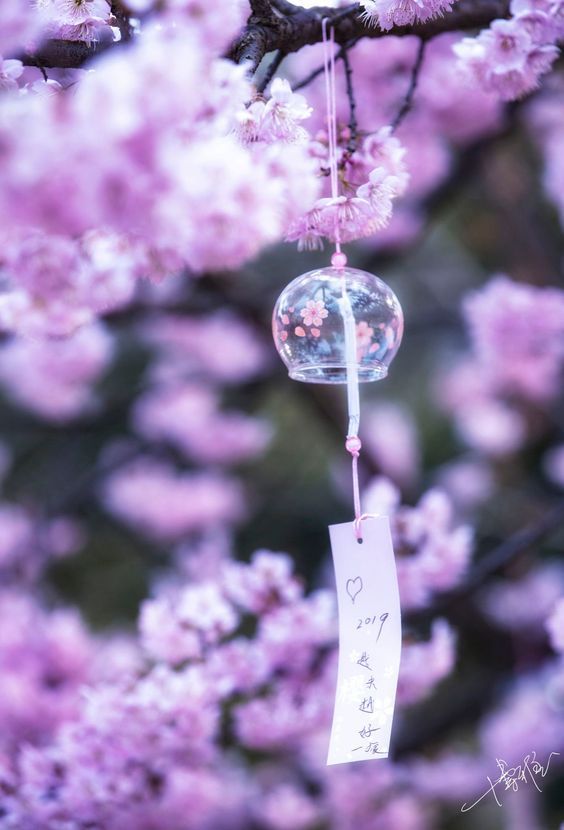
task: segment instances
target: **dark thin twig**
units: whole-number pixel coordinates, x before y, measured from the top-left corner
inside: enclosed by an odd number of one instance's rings
[[[278,50],[268,66],[262,79],[257,85],[257,92],[260,93],[264,92],[272,80],[275,74],[286,56],[286,55],[282,50]]]
[[[480,560],[470,573],[464,584],[463,591],[465,595],[473,592],[491,576],[498,572],[513,560],[521,553],[541,541],[543,537],[559,529],[564,527],[564,502],[560,502],[542,517],[537,523],[524,528],[516,533]]]
[[[359,12],[359,3],[355,3],[350,5],[339,11],[333,12],[331,18],[331,22],[334,27],[343,21],[357,16]]]
[[[307,76],[296,84],[293,85],[293,90],[296,91],[305,87],[311,83],[316,78],[324,72],[324,65],[320,65]],[[361,38],[355,38],[342,46],[342,47],[336,55],[336,60],[343,59],[344,54],[352,48]]]
[[[538,522],[522,529],[482,557],[470,571],[461,586],[438,597],[430,607],[420,612],[406,613],[406,619],[410,624],[420,622],[459,607],[461,602],[472,597],[490,577],[498,573],[521,554],[540,542],[544,537],[564,527],[564,500],[540,518]]]
[[[296,91],[301,89],[305,87],[322,74],[324,70],[324,66],[319,66],[314,70],[307,76],[297,83],[292,86],[293,90]],[[340,52],[336,57],[339,58],[340,56]]]
[[[411,110],[416,89],[425,54],[426,41],[422,39],[419,42],[416,58],[412,69],[409,86],[403,102],[395,118],[392,123],[392,133],[396,130],[410,111]]]
[[[345,73],[346,91],[349,104],[349,125],[350,134],[346,149],[349,158],[355,152],[357,147],[358,127],[356,112],[356,102],[353,83],[353,74],[347,50],[344,46],[341,52]]]

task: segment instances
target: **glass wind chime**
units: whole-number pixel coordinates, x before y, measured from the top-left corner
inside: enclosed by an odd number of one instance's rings
[[[329,265],[298,276],[281,293],[273,312],[273,333],[276,347],[293,380],[325,384],[347,384],[348,428],[345,445],[352,457],[354,521],[329,527],[335,572],[339,613],[339,665],[334,714],[327,764],[334,764],[388,757],[401,648],[401,621],[396,571],[388,517],[362,513],[358,473],[358,460],[361,448],[359,383],[383,379],[400,345],[403,331],[403,314],[398,299],[388,285],[373,274],[347,266],[347,260],[339,241],[339,227],[335,227],[336,248]],[[327,32],[328,20],[322,21],[327,124],[332,198],[338,199],[337,138],[334,31]]]

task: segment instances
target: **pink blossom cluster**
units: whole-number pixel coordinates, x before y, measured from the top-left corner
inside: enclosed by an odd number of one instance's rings
[[[527,438],[526,406],[544,406],[558,393],[561,375],[564,365],[564,292],[557,288],[532,286],[514,282],[504,275],[494,278],[483,288],[469,296],[463,305],[471,339],[472,357],[458,364],[443,379],[439,392],[446,409],[455,415],[458,431],[469,445],[487,454],[502,455],[515,451]]]
[[[42,575],[47,565],[51,562],[74,552],[82,545],[82,534],[78,522],[64,516],[49,520],[41,520],[19,505],[9,502],[0,502],[0,573],[3,585],[11,583],[22,584],[33,582]]]
[[[453,804],[459,811],[462,804],[472,809],[478,809],[480,805],[472,806],[487,791],[488,781],[497,783],[505,770],[509,777],[502,779],[496,787],[499,803],[512,815],[517,815],[516,825],[525,827],[542,826],[541,805],[535,789],[528,793],[524,803],[522,797],[512,798],[518,792],[510,784],[512,768],[538,770],[538,764],[542,765],[544,781],[563,770],[564,732],[562,716],[562,694],[564,674],[562,662],[548,662],[535,674],[522,675],[511,689],[502,696],[494,710],[484,717],[479,727],[479,740],[478,751],[471,754],[463,749],[447,750],[432,758],[416,759],[408,765],[410,782],[421,795],[433,796],[446,804]],[[557,618],[559,605],[547,625]]]
[[[304,96],[293,92],[287,80],[277,77],[272,82],[269,99],[266,101],[261,98],[254,100],[249,106],[237,113],[236,117],[237,125],[237,133],[242,142],[249,144],[258,143],[271,143],[279,140],[285,143],[304,143],[308,138],[308,132],[301,126],[301,122],[309,118],[312,112]]]
[[[444,619],[436,619],[433,623],[429,641],[411,643],[409,647],[405,649],[402,658],[398,682],[397,699],[401,704],[413,704],[429,696],[439,682],[449,675],[453,671],[456,659],[456,638],[455,633],[449,624]]]
[[[490,759],[457,748],[452,750],[445,750],[432,756],[420,756],[408,762],[407,767],[409,777],[417,792],[428,797],[433,797],[445,804],[455,806],[458,811],[463,803],[472,803],[472,799],[480,796],[484,790],[484,777],[492,763]]]
[[[515,283],[503,275],[493,279],[481,290],[468,297],[463,306],[475,355],[487,383],[498,392],[541,401],[549,399],[557,392],[564,356],[564,291],[558,288],[545,287],[541,288]]]
[[[117,36],[119,40],[119,30],[114,34],[110,25],[111,15],[110,4],[105,0],[40,0],[37,6],[42,25],[42,37],[59,38],[70,41],[80,41],[91,44],[102,39],[113,40]]]
[[[518,580],[495,580],[481,593],[481,603],[489,617],[502,627],[515,631],[526,632],[530,638],[542,631],[544,624],[560,597],[564,596],[564,568],[559,561],[550,561],[545,564],[540,564]]]
[[[387,402],[365,406],[363,412],[363,450],[371,454],[383,474],[399,485],[413,484],[417,479],[421,465],[419,436],[415,419],[407,407],[394,402]]]
[[[493,469],[487,460],[471,453],[467,455],[463,455],[440,467],[437,476],[437,483],[440,488],[447,492],[456,509],[463,514],[472,513],[475,509],[488,501],[495,491],[495,477]]]
[[[376,25],[386,31],[391,29],[395,26],[401,27],[410,25],[417,21],[424,22],[447,12],[451,11],[456,0],[361,0],[360,4],[364,9],[364,15],[367,21]]]
[[[286,237],[290,241],[298,241],[298,249],[315,249],[321,247],[323,238],[335,241],[348,242],[371,235],[388,224],[391,218],[393,201],[406,191],[409,178],[404,161],[405,150],[392,134],[390,127],[384,127],[364,140],[361,147],[353,156],[342,146],[339,152],[346,187],[340,196],[327,195],[317,200],[311,209],[292,224]],[[325,145],[326,136],[320,133],[310,150],[326,170],[329,162]]]
[[[134,399],[128,416],[136,437],[109,445],[98,460],[104,472],[100,495],[107,509],[140,532],[158,541],[177,542],[205,535],[210,526],[217,532],[226,531],[246,515],[244,491],[234,475],[225,473],[222,468],[243,462],[264,451],[272,430],[266,420],[222,407],[222,393],[227,386],[253,380],[264,371],[267,362],[264,345],[253,329],[230,312],[222,311],[204,316],[171,314],[149,310],[148,318],[134,328],[151,352],[140,393]]]
[[[391,138],[402,142],[388,145],[401,161],[400,188],[391,201],[387,197],[386,178],[377,173],[370,182],[371,171],[382,165],[378,158],[370,159],[376,137],[385,149],[390,130],[381,126],[394,122],[404,102],[417,54],[418,39],[410,37],[384,37],[375,42],[369,39],[361,40],[349,53],[355,95],[358,132],[355,151],[351,153],[347,149],[351,138],[349,107],[343,70],[337,62],[337,105],[339,173],[343,196],[351,197],[339,207],[341,215],[351,210],[358,221],[360,238],[363,229],[370,234],[370,245],[401,248],[421,231],[420,201],[441,183],[450,170],[451,151],[499,127],[501,116],[500,100],[476,83],[469,85],[460,95],[460,77],[453,69],[452,47],[457,40],[457,35],[447,33],[433,39],[427,44],[414,98],[410,110]],[[308,85],[308,100],[313,109],[308,125],[312,135],[311,150],[319,159],[323,171],[327,170],[326,128],[323,78],[318,78]],[[305,48],[292,59],[292,77],[299,81],[322,63],[322,55],[318,46]],[[291,228],[291,236],[297,238],[303,248],[320,244],[315,232],[308,233],[307,215]],[[356,190],[365,184],[364,194],[372,193],[381,222],[374,223],[374,210],[362,212],[363,204],[350,201],[357,197]],[[330,217],[338,207],[329,203]],[[349,212],[342,219],[347,226]],[[324,197],[330,193],[326,183]]]
[[[113,338],[104,324],[97,322],[80,329],[70,338],[45,340],[17,338],[10,339],[0,346],[0,385],[15,402],[42,418],[50,421],[63,423],[83,414],[91,413],[96,410],[98,399],[92,387],[107,368],[113,356],[114,346]]]
[[[23,317],[23,328],[34,327],[28,318],[46,302],[47,328],[72,328],[82,317],[108,309],[120,295],[128,294],[131,275],[158,277],[187,266],[195,272],[218,268],[234,268],[283,235],[288,224],[314,201],[318,187],[315,165],[304,147],[275,142],[249,148],[237,141],[233,132],[236,116],[252,93],[242,68],[218,58],[198,36],[197,28],[179,20],[174,24],[146,25],[142,36],[126,48],[111,53],[75,85],[51,95],[4,94],[0,102],[2,187],[0,205],[6,220],[2,233],[15,241],[3,266],[12,289],[5,298],[7,325],[15,328]],[[32,261],[21,270],[18,250],[28,247]],[[107,274],[108,253],[123,265],[123,269]],[[44,260],[49,274],[44,284],[36,278]],[[96,130],[92,130],[92,113],[105,112]],[[274,123],[283,123],[283,104],[273,114]],[[146,96],[149,88],[159,88],[159,94]],[[185,89],[195,92],[186,98]]]
[[[24,742],[43,742],[53,735],[59,725],[75,716],[79,707],[79,688],[92,677],[91,667],[94,655],[93,643],[78,613],[72,610],[60,609],[50,612],[40,605],[26,592],[4,588],[0,593],[0,670],[2,674],[2,694],[0,698],[0,718],[2,725],[0,736],[0,757],[5,753],[11,753]]]
[[[16,59],[3,59],[0,55],[0,91],[17,90],[18,88],[18,80],[22,74],[23,70],[23,66],[22,62]]]
[[[6,55],[26,44],[32,42],[39,34],[41,27],[41,20],[33,6],[26,0],[4,0],[0,9],[0,55]]]
[[[512,17],[508,20],[496,20],[475,38],[465,38],[453,47],[462,67],[487,90],[494,92],[504,100],[512,100],[522,97],[536,88],[542,76],[550,70],[559,53],[557,43],[564,33],[564,6],[561,0],[511,0]]]
[[[224,53],[244,25],[250,14],[250,8],[248,0],[233,0],[225,5],[203,2],[199,0],[128,0],[127,7],[132,12],[134,16],[143,19],[157,12],[168,21],[181,21],[183,25],[187,25],[196,30],[199,38],[206,46],[218,54]]]
[[[482,723],[480,731],[481,745],[486,756],[501,758],[509,765],[520,763],[528,755],[534,757],[544,765],[549,757],[554,765],[561,766],[564,747],[564,722],[562,716],[562,692],[564,688],[564,664],[562,657],[564,646],[563,628],[564,614],[564,604],[561,595],[546,619],[546,628],[553,647],[559,656],[557,660],[549,661],[535,674],[524,674],[513,688],[505,696],[496,710],[486,717]]]
[[[2,702],[10,725],[0,762],[0,781],[3,793],[0,828],[47,827],[58,830],[77,824],[103,824],[107,830],[146,829],[179,830],[207,827],[244,827],[256,819],[272,830],[306,829],[319,820],[336,830],[409,827],[430,830],[434,823],[430,800],[416,792],[401,764],[362,765],[353,775],[360,795],[350,806],[351,770],[346,766],[330,771],[325,767],[326,735],[332,712],[335,678],[335,610],[332,593],[320,590],[306,596],[288,557],[260,550],[248,564],[227,562],[218,580],[170,586],[143,604],[140,617],[141,642],[148,660],[140,662],[131,644],[88,641],[71,612],[53,612],[39,640],[34,622],[40,612],[11,595],[6,612],[11,619],[0,634],[0,663],[10,668],[11,655],[25,650],[30,685],[21,725],[5,697]],[[434,627],[430,644],[405,645],[404,696],[412,701],[418,696],[407,688],[421,660],[434,667],[419,697],[447,673],[447,664],[452,665],[452,635],[441,621]],[[27,730],[28,742],[17,749],[9,739],[17,728]],[[390,702],[378,699],[376,716],[387,717]],[[53,696],[63,707],[44,717]],[[314,786],[307,791],[300,777],[305,776]],[[43,731],[33,731],[40,715]],[[42,677],[47,665],[53,674]],[[104,661],[113,669],[102,671]]]
[[[157,353],[157,365],[154,373],[158,380],[175,382],[180,379],[189,378],[227,385],[249,381],[262,373],[268,365],[270,354],[254,329],[226,308],[206,315],[196,316],[163,313],[156,315],[141,326],[141,335]]]
[[[553,763],[561,765],[564,746],[564,721],[562,717],[562,690],[564,682],[564,669],[561,662],[549,663],[535,675],[524,675],[500,703],[499,707],[484,719],[480,731],[480,738],[485,756],[491,758],[503,758],[506,763],[510,765],[521,762],[526,755],[535,752],[541,762],[545,763],[551,752],[560,753],[560,759],[553,757]]]
[[[473,552],[473,535],[470,527],[465,525],[455,525],[452,508],[447,495],[439,490],[431,490],[424,494],[415,507],[400,505],[399,490],[385,478],[374,480],[367,490],[365,496],[365,509],[371,513],[390,516],[402,606],[406,608],[418,608],[426,605],[436,593],[453,588],[464,576]]]
[[[132,299],[135,285],[135,277],[140,266],[138,253],[129,246],[125,238],[98,231],[90,231],[77,240],[64,236],[36,232],[5,234],[0,257],[0,270],[3,282],[3,290],[0,294],[0,329],[30,336],[61,337],[94,320],[97,315],[121,308]]]
[[[0,203],[9,219],[4,233],[14,242],[3,268],[2,324],[9,329],[61,333],[128,300],[134,276],[159,277],[187,266],[194,272],[236,267],[285,234],[303,247],[318,247],[323,237],[349,241],[382,232],[380,241],[398,246],[420,230],[420,217],[413,203],[441,181],[450,165],[448,140],[465,141],[495,126],[500,115],[494,96],[482,93],[475,82],[462,97],[454,73],[450,71],[452,35],[434,39],[427,50],[414,105],[397,138],[380,125],[392,123],[405,94],[415,54],[415,39],[386,37],[377,43],[362,41],[350,54],[357,90],[383,89],[380,96],[358,95],[360,132],[355,139],[346,125],[346,95],[339,95],[339,163],[342,192],[335,201],[326,187],[320,198],[320,174],[327,172],[327,137],[324,131],[321,84],[313,85],[312,106],[284,80],[275,78],[269,99],[254,98],[243,69],[220,59],[250,10],[243,0],[229,4],[228,12],[194,0],[171,0],[158,6],[158,26],[143,19],[141,33],[124,49],[112,50],[87,73],[75,73],[67,91],[55,80],[30,84],[18,61],[5,61],[0,82],[9,91],[0,101],[3,185]],[[91,42],[104,26],[111,38],[120,36],[105,0],[45,0],[37,17],[48,35]],[[560,3],[513,0],[513,20],[494,23],[518,27],[534,44],[535,62],[554,53],[552,43],[561,32]],[[384,28],[423,21],[451,9],[451,0],[374,0],[370,10]],[[42,237],[40,257],[50,257],[65,245],[60,267],[41,290],[16,250],[36,246],[38,233]],[[122,267],[112,276],[92,251],[92,234],[98,248],[110,245]],[[130,10],[142,17],[157,9],[149,0],[135,0]],[[26,16],[23,7],[12,0],[3,12],[8,20]],[[409,197],[392,222],[392,203],[405,192],[410,172]],[[505,44],[491,59],[498,75],[504,67]],[[91,112],[105,111],[97,131],[91,131]],[[413,165],[404,159],[404,148],[415,149]],[[305,67],[316,49],[293,65]],[[311,139],[301,124],[311,116]],[[146,97],[145,90],[159,87],[161,94]],[[196,92],[186,102],[182,92],[189,87]],[[53,94],[29,95],[42,86]]]
[[[165,441],[175,447],[189,459],[202,464],[227,464],[240,462],[260,453],[264,450],[270,435],[270,430],[267,424],[263,421],[238,412],[224,412],[219,409],[218,394],[206,384],[192,382],[158,386],[138,398],[133,411],[133,422],[136,430],[139,434],[153,442]]]
[[[122,465],[107,477],[101,495],[107,510],[154,539],[171,542],[211,525],[228,525],[241,519],[244,514],[244,501],[241,487],[237,481],[218,472],[208,471],[187,472],[155,457],[139,455],[134,461]]]
[[[7,173],[5,192],[11,220],[23,245],[32,226],[47,235],[43,246],[61,247],[65,237],[74,266],[50,281],[49,297],[37,293],[36,280],[22,287],[16,252],[4,266],[10,289],[4,296],[4,325],[13,329],[43,328],[56,334],[127,300],[133,277],[146,274],[157,278],[186,264],[195,271],[236,266],[289,229],[288,239],[297,239],[301,247],[318,247],[323,237],[335,239],[337,227],[342,242],[372,235],[390,223],[393,201],[406,191],[407,177],[403,148],[382,124],[391,121],[391,99],[400,103],[398,61],[408,71],[414,44],[410,38],[382,40],[375,60],[364,55],[372,44],[361,43],[351,55],[357,85],[373,83],[375,72],[394,79],[384,97],[373,107],[354,152],[348,149],[351,131],[341,125],[339,159],[344,188],[336,202],[326,192],[320,200],[317,173],[327,167],[327,139],[319,119],[324,107],[320,95],[314,104],[320,127],[311,141],[302,126],[312,109],[282,78],[273,81],[270,99],[251,101],[250,88],[237,68],[215,58],[228,41],[213,9],[191,1],[166,4],[159,29],[144,25],[143,34],[126,52],[109,56],[78,83],[76,91],[38,97],[40,101],[6,99],[5,162]],[[460,108],[460,97],[453,83],[451,95],[445,95],[445,67],[450,46],[445,39],[437,38],[429,49],[419,91],[429,105],[423,124],[416,111],[411,117],[412,129],[402,131],[402,143],[430,151],[426,163],[411,167],[412,197],[437,183],[448,167],[448,152],[437,126],[456,132],[452,109]],[[123,265],[115,284],[99,297],[100,265],[92,261],[90,235],[107,234]],[[465,100],[464,130],[487,128],[497,116],[492,103],[472,89]],[[175,69],[159,85],[168,92],[146,110],[142,124],[134,115],[145,79],[160,65]],[[443,4],[422,2],[390,4],[381,13],[424,20],[446,8]],[[102,20],[104,9],[81,3],[71,10],[68,0],[53,0],[47,7],[62,16],[82,18],[89,13]],[[418,218],[409,210],[401,213],[387,238],[399,243],[418,231]],[[104,119],[104,136],[91,134],[88,118],[102,101],[109,118]],[[244,2],[230,6],[229,32],[234,34],[246,11]],[[175,103],[183,98],[179,87],[199,89],[180,114]],[[9,86],[17,85],[22,66],[9,64],[4,73]],[[54,165],[65,172],[53,190],[49,177]],[[34,159],[32,176],[22,174],[24,157]],[[467,119],[467,106],[475,96],[477,119]],[[102,165],[96,149],[101,140],[106,148]],[[249,234],[243,234],[239,213],[241,206]],[[212,82],[201,86],[194,79],[205,75]],[[180,55],[188,40],[190,60]],[[148,198],[149,191],[160,193],[157,202]],[[216,199],[200,198],[211,189]],[[41,151],[32,142],[41,134]],[[41,166],[49,158],[49,170]]]
[[[493,392],[484,380],[481,369],[474,359],[460,360],[456,366],[449,368],[439,380],[438,387],[438,398],[445,411],[453,417],[456,430],[464,444],[484,455],[493,458],[506,456],[520,449],[527,439],[527,427],[523,414],[509,401]]]

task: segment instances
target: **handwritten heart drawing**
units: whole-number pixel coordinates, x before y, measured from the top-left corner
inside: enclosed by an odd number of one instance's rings
[[[361,591],[363,586],[362,578],[359,576],[353,579],[348,579],[346,585],[346,591],[349,596],[354,604],[356,598]]]

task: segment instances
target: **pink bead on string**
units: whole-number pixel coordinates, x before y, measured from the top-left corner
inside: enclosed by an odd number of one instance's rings
[[[343,269],[347,264],[347,258],[345,253],[341,251],[335,251],[332,256],[331,261],[332,266],[338,269]]]
[[[354,456],[358,456],[360,452],[362,446],[362,442],[358,436],[349,436],[346,440],[346,448],[349,453]]]

